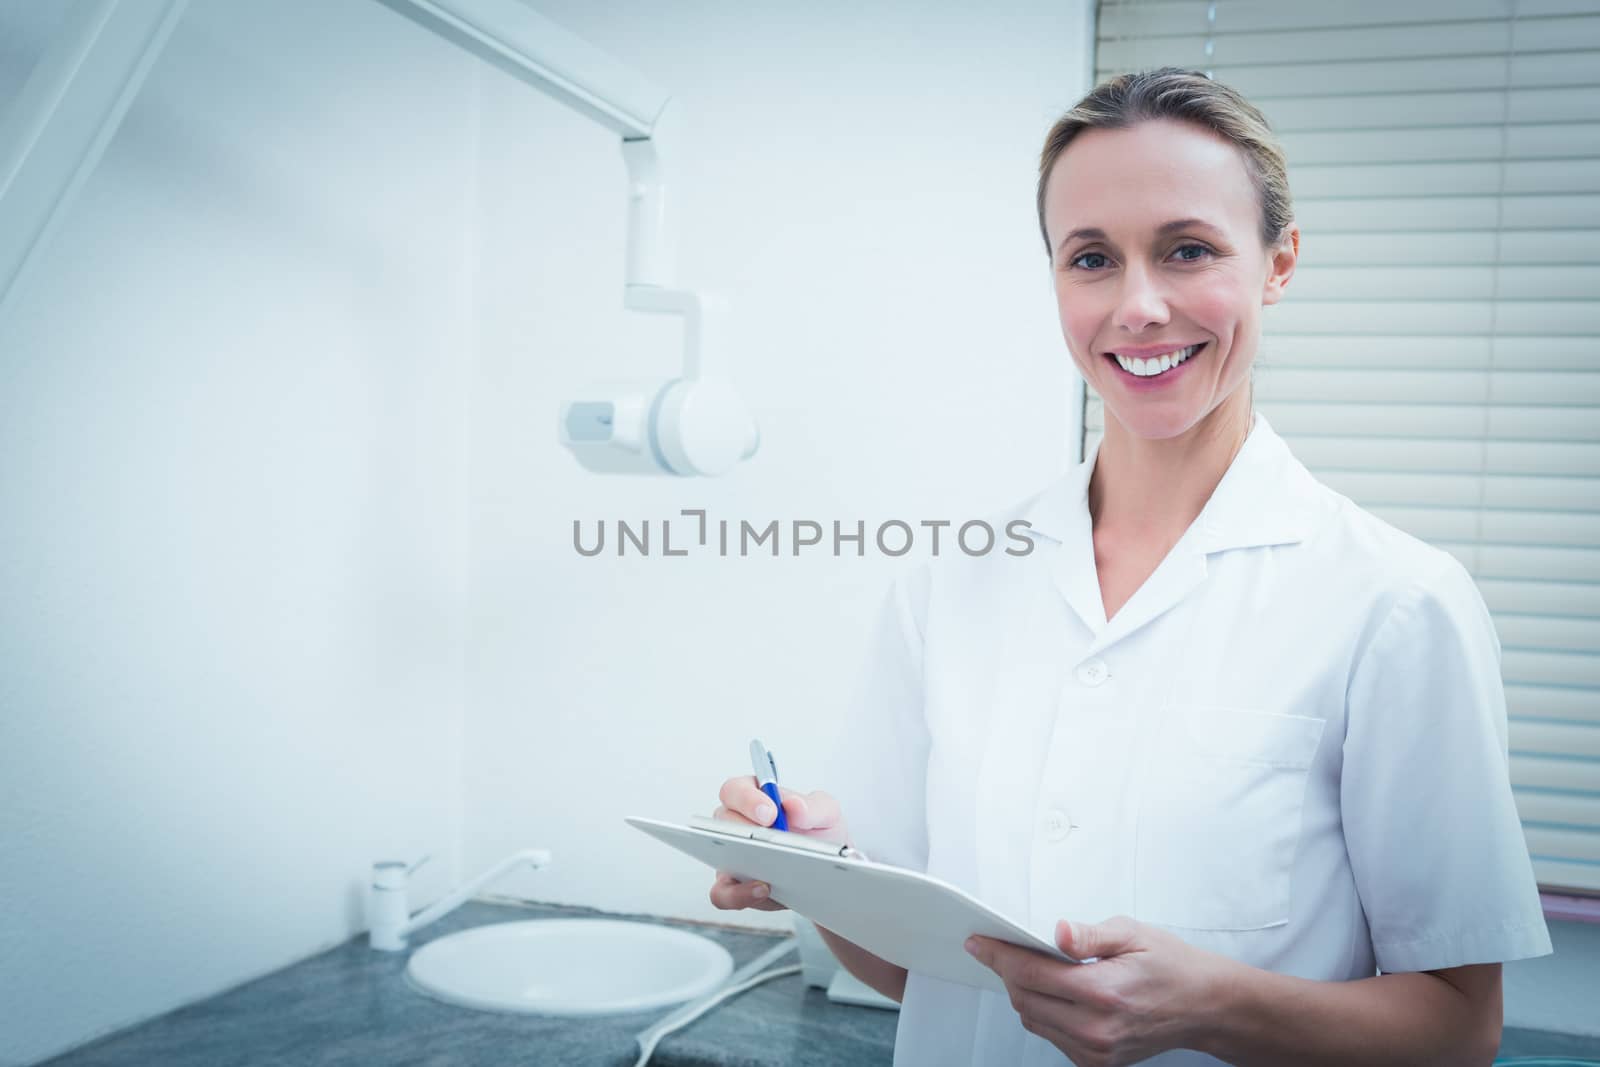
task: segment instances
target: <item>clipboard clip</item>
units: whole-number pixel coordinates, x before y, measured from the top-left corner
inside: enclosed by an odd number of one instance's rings
[[[693,815],[690,819],[690,825],[698,829],[746,840],[755,840],[784,847],[862,862],[870,862],[865,855],[851,845],[825,841],[791,832]]]

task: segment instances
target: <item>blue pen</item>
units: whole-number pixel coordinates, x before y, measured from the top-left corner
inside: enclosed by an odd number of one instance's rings
[[[772,825],[775,830],[787,831],[787,824],[782,805],[775,762],[770,752],[757,740],[752,740],[750,750],[755,776],[761,790],[773,801],[777,811],[776,818]]]

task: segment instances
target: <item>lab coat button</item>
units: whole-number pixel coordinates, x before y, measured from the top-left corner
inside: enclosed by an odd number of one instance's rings
[[[1095,658],[1086,661],[1077,668],[1076,675],[1079,682],[1085,686],[1094,687],[1101,685],[1109,678],[1109,670],[1103,659]]]
[[[1063,840],[1070,833],[1072,826],[1069,815],[1060,809],[1051,809],[1046,815],[1044,821],[1044,834],[1049,841],[1056,842]]]

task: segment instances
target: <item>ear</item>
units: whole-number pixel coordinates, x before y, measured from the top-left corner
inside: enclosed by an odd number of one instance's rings
[[[1269,253],[1269,272],[1263,290],[1263,306],[1272,305],[1279,301],[1295,269],[1299,255],[1300,231],[1297,224],[1291,220],[1281,241]]]

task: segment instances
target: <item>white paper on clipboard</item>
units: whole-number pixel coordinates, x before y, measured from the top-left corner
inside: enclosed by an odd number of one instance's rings
[[[716,869],[726,871],[743,880],[760,880],[771,886],[771,899],[906,970],[977,988],[1005,992],[999,976],[966,953],[964,939],[973,934],[999,939],[1071,963],[1078,963],[1058,948],[954,886],[923,873],[889,865],[642,817],[625,817],[627,823]]]

